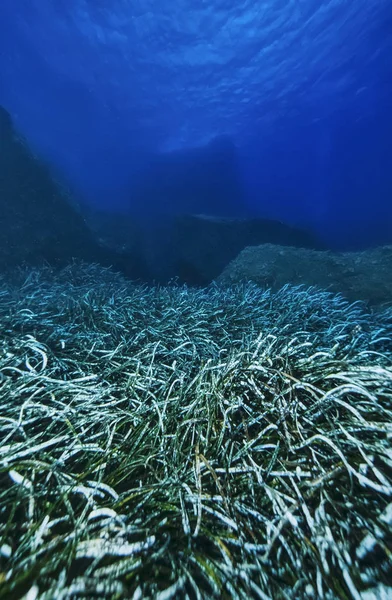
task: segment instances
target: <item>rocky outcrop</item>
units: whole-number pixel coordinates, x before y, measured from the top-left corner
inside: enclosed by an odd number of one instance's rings
[[[4,270],[10,267],[23,264],[31,265],[45,262],[55,266],[65,265],[74,258],[114,266],[132,276],[131,264],[127,257],[99,243],[68,194],[53,178],[48,167],[33,155],[26,143],[14,130],[11,118],[6,110],[0,106],[0,269]]]
[[[60,264],[73,257],[90,259],[95,255],[96,245],[83,219],[69,201],[66,193],[56,184],[47,167],[33,155],[24,141],[18,137],[13,128],[10,116],[4,109],[0,108],[0,265],[5,266],[24,263],[36,263],[44,261]]]
[[[187,215],[174,217],[166,216],[155,223],[141,222],[127,215],[116,215],[100,212],[91,212],[85,217],[100,242],[119,252],[126,252],[132,259],[134,270],[138,270],[139,277],[145,281],[165,283],[173,279],[192,285],[207,285],[216,278],[229,263],[235,257],[247,246],[267,242],[313,248],[319,246],[318,242],[309,234],[276,221],[261,219],[234,219],[204,215]]]
[[[249,281],[276,289],[288,283],[296,285],[301,284],[318,286],[322,288],[341,293],[351,301],[362,300],[371,304],[392,303],[392,246],[385,246],[360,252],[336,253],[267,244],[254,247],[247,247],[225,268],[217,280],[220,284],[229,285]]]
[[[248,219],[234,219],[214,217],[205,215],[190,215],[174,219],[169,236],[173,268],[182,281],[192,284],[202,285],[210,282],[219,275],[226,266],[246,247],[266,243],[295,246],[295,247],[314,248],[320,247],[319,243],[311,234],[276,221],[258,218]]]

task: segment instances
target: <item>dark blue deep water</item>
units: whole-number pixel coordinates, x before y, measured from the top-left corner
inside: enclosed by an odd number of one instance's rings
[[[322,235],[332,247],[357,248],[392,241],[392,4],[388,0],[0,0],[0,104],[10,112],[16,126],[34,148],[72,188],[82,203],[117,211],[146,212],[148,217],[172,211],[259,215],[310,228]],[[198,166],[213,182],[219,178],[219,194],[201,192],[195,199],[188,178],[195,155]],[[166,172],[147,196],[139,191],[157,170]],[[232,191],[232,180],[221,187],[229,169],[241,189],[241,203]],[[177,194],[160,194],[164,185],[177,187]],[[170,163],[168,171],[161,166]]]

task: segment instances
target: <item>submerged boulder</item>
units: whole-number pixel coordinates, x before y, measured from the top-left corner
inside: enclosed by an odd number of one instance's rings
[[[217,280],[220,284],[229,285],[250,281],[276,289],[288,283],[296,285],[302,284],[315,286],[341,293],[351,301],[362,300],[372,305],[392,302],[392,246],[385,246],[358,252],[335,253],[328,251],[320,251],[266,244],[254,247],[247,247],[226,267]]]
[[[247,246],[269,243],[308,248],[319,248],[320,244],[311,234],[277,221],[259,218],[237,219],[216,217],[205,215],[188,215],[174,219],[169,234],[172,269],[179,278],[186,283],[200,285],[207,284],[217,277],[228,264]]]

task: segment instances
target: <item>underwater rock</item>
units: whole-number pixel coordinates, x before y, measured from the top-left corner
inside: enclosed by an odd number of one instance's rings
[[[24,140],[15,133],[10,115],[4,108],[0,107],[0,268],[4,270],[15,265],[48,263],[55,266],[65,265],[75,258],[87,261],[116,266],[122,270],[128,270],[127,260],[110,249],[99,244],[67,192],[53,178],[47,165],[35,157]]]
[[[187,215],[174,220],[170,233],[173,261],[173,269],[180,280],[190,284],[201,285],[207,284],[217,277],[228,264],[246,247],[267,243],[308,248],[321,248],[321,244],[309,233],[277,221],[259,218],[239,219],[222,218],[203,215]]]
[[[47,166],[36,158],[22,139],[18,137],[13,128],[10,115],[2,108],[0,114],[0,131],[1,135],[0,154],[0,264],[6,266],[24,263],[35,263],[45,261],[51,264],[61,263],[73,257],[89,259],[95,255],[96,246],[89,231],[82,218],[70,203],[66,191],[61,189],[52,177]]]
[[[229,285],[247,281],[277,289],[288,283],[296,285],[302,284],[315,286],[341,293],[351,301],[362,300],[374,305],[392,302],[392,246],[385,246],[358,252],[335,253],[328,251],[321,251],[265,244],[244,249],[224,270],[217,280],[221,284]]]
[[[206,285],[212,282],[232,260],[247,246],[268,242],[280,244],[288,244],[300,247],[320,247],[319,243],[309,234],[279,222],[258,218],[246,219],[215,217],[204,215],[162,216],[159,221],[144,221],[128,214],[112,214],[100,211],[91,211],[85,214],[88,223],[99,242],[117,253],[122,253],[128,257],[129,266],[139,279],[149,282],[164,284],[174,279],[190,285]]]

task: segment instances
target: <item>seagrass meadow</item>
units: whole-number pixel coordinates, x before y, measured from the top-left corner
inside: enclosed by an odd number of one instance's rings
[[[354,599],[391,598],[392,499],[392,309],[385,307],[373,311],[359,303],[350,304],[341,296],[314,288],[286,286],[276,293],[250,284],[225,288],[214,285],[199,290],[181,286],[151,287],[133,284],[107,269],[92,265],[74,264],[58,273],[47,268],[14,271],[0,279],[0,599],[61,600],[82,598],[233,599]]]

